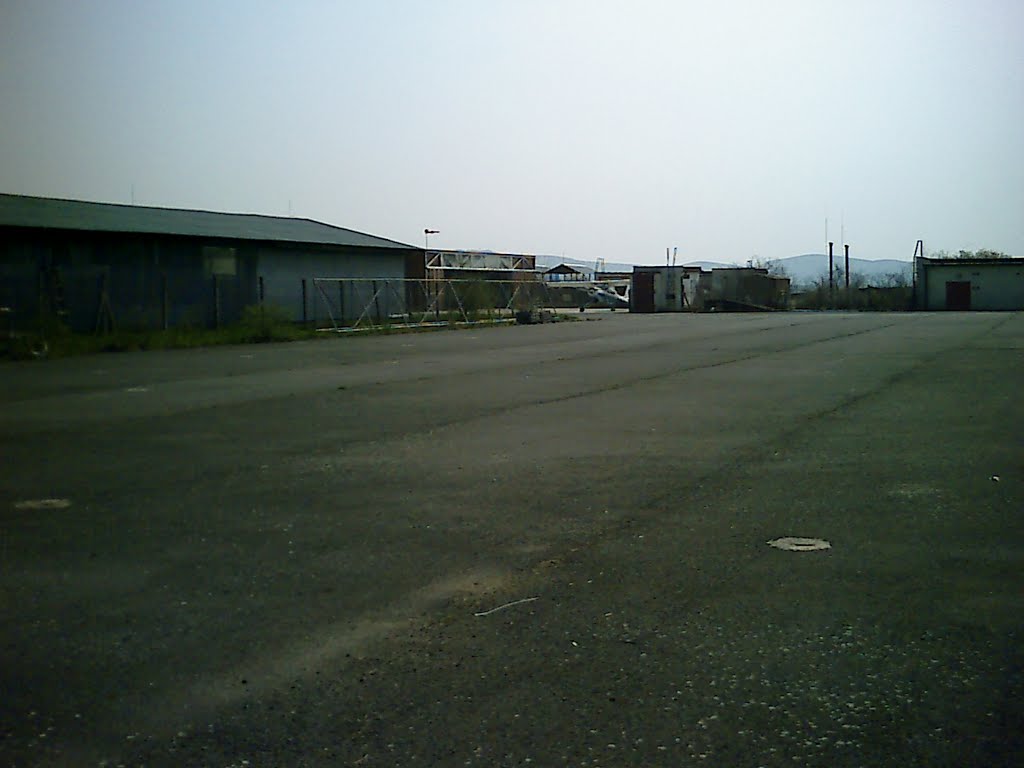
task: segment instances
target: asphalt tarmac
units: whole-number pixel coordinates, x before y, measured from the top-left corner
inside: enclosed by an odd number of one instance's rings
[[[109,355],[0,366],[0,765],[431,766],[1010,766],[1024,763],[1024,314],[875,314],[810,313],[640,316],[608,312],[591,321],[186,351]],[[828,549],[789,552],[768,545],[782,536],[827,541]]]

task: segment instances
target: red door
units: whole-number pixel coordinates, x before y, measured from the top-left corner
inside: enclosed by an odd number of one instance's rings
[[[971,309],[971,283],[968,281],[947,281],[945,285],[946,287],[946,309],[954,311],[966,311]]]
[[[654,299],[654,272],[635,272],[633,276],[630,297],[630,311],[638,313],[651,313],[655,312]]]

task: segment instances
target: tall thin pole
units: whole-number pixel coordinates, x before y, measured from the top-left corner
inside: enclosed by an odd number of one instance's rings
[[[844,244],[845,260],[845,271],[844,275],[845,279],[845,288],[847,309],[850,305],[850,269],[849,244]]]
[[[915,245],[914,256],[912,262],[912,306],[915,310],[918,306],[917,293],[917,286],[918,258],[923,259],[925,254],[923,244],[923,240],[919,239]]]
[[[834,298],[834,270],[833,247],[833,242],[829,240],[828,245],[829,269],[829,298],[830,308],[833,304]]]

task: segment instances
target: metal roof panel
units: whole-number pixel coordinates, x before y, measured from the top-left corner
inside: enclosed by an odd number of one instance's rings
[[[151,207],[46,198],[7,194],[0,194],[0,226],[103,232],[139,233],[250,240],[383,248],[412,249],[417,247],[388,239],[303,218]]]

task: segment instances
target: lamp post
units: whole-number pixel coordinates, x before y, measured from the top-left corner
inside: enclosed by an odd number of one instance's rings
[[[425,300],[429,296],[433,297],[432,302],[435,314],[435,319],[439,320],[442,300],[442,284],[434,282],[434,276],[431,269],[425,269],[430,266],[429,245],[429,235],[439,233],[439,231],[426,228],[424,230],[424,241],[425,245],[424,254],[424,258],[425,276],[427,280],[424,284]],[[444,274],[442,269],[440,276]]]

